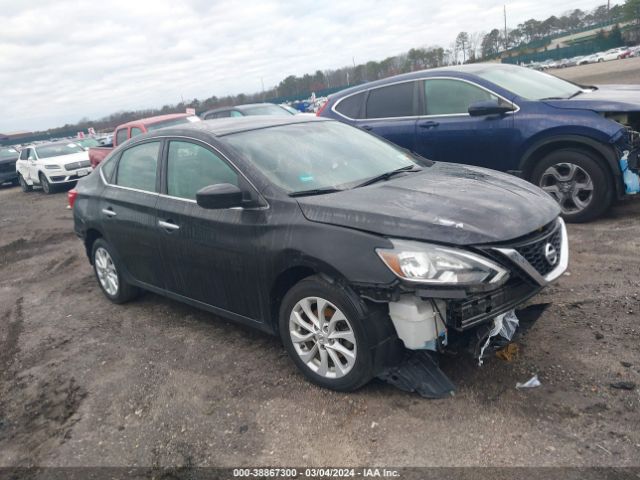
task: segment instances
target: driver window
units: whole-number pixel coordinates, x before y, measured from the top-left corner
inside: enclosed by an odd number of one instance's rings
[[[206,186],[221,183],[227,183],[238,186],[238,176],[228,164],[212,151],[198,144],[181,141],[170,141],[167,162],[167,194],[174,197],[195,200],[197,191]]]
[[[498,100],[498,97],[475,85],[462,81],[450,79],[429,79],[424,82],[425,87],[426,115],[468,114],[468,106],[476,102],[491,100]]]
[[[31,148],[29,149],[28,150],[28,160],[37,160],[36,156],[35,149]]]

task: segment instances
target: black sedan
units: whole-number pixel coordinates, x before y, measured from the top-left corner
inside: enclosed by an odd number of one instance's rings
[[[142,289],[155,292],[279,336],[298,367],[313,383],[339,390],[354,390],[395,363],[408,350],[441,351],[452,338],[486,324],[528,299],[562,274],[568,261],[567,235],[557,204],[542,190],[513,176],[480,168],[427,161],[361,130],[330,120],[294,116],[288,118],[258,117],[212,121],[174,127],[140,135],[115,150],[91,175],[78,183],[74,207],[75,232],[83,241],[101,289],[110,301],[121,303],[133,299]]]

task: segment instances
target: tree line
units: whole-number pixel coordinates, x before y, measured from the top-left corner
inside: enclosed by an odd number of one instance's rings
[[[266,101],[285,97],[289,98],[307,96],[312,92],[358,84],[412,71],[462,63],[473,62],[492,58],[504,51],[522,47],[555,35],[570,33],[599,24],[635,20],[640,21],[640,0],[626,0],[624,4],[609,7],[605,4],[588,11],[577,9],[567,12],[559,17],[551,16],[544,20],[530,19],[509,30],[495,28],[487,32],[460,32],[448,48],[437,46],[413,48],[404,53],[383,59],[335,69],[319,70],[312,74],[305,74],[299,77],[294,75],[287,76],[275,86],[264,91],[251,94],[230,95],[219,97],[214,95],[203,100],[195,99],[155,109],[117,112],[97,120],[83,119],[76,124],[69,124],[47,131],[52,136],[59,136],[93,127],[99,131],[110,130],[122,123],[145,117],[169,113],[184,112],[186,108],[194,108],[199,112],[218,107]]]

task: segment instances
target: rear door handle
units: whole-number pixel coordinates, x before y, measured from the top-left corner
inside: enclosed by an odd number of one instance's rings
[[[420,123],[417,125],[421,128],[423,128],[427,129],[437,127],[439,124],[439,122],[431,121],[427,121]]]
[[[169,221],[164,221],[160,220],[159,222],[158,220],[158,225],[162,228],[166,230],[173,231],[179,230],[179,226]]]
[[[117,215],[116,212],[111,209],[111,207],[104,209],[101,210],[103,214],[108,216],[109,217],[113,217]]]

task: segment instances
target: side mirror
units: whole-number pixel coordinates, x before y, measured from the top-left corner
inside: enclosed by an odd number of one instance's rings
[[[468,109],[469,115],[474,116],[496,115],[501,115],[505,114],[514,110],[512,105],[508,105],[502,104],[497,100],[488,100],[486,101],[482,101],[476,102],[470,105]]]
[[[243,198],[242,192],[237,186],[226,183],[205,186],[196,193],[196,201],[199,206],[206,209],[224,209],[234,207],[241,206]]]

